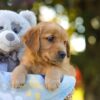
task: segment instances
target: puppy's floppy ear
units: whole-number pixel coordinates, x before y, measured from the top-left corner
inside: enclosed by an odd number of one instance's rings
[[[23,40],[25,44],[29,49],[35,53],[38,52],[40,45],[39,41],[40,35],[40,31],[37,26],[36,26],[32,28],[23,36]]]
[[[66,48],[67,56],[69,59],[70,55],[70,48],[68,40],[66,43]]]

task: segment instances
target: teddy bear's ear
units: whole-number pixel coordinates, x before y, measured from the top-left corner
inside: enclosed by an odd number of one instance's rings
[[[35,26],[37,23],[37,19],[35,13],[33,11],[25,10],[23,12],[22,10],[19,14],[25,18],[30,24],[31,26]]]

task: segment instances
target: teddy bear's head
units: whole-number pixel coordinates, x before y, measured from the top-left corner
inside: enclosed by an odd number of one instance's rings
[[[36,18],[34,13],[30,11],[26,10],[27,11],[21,11],[19,14],[15,12],[7,10],[0,10],[0,54],[1,52],[6,53],[8,53],[14,50],[17,50],[21,45],[21,38],[32,25],[33,27],[36,23]]]

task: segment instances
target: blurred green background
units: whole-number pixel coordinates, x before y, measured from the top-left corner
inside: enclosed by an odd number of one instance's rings
[[[36,14],[38,19],[38,22],[43,21],[52,21],[56,22],[62,26],[68,33],[70,39],[71,53],[71,61],[75,67],[76,69],[77,75],[77,79],[76,90],[74,91],[73,100],[100,100],[100,0],[0,0],[0,9],[4,9],[13,10],[19,12],[19,11],[27,9],[35,11]]]

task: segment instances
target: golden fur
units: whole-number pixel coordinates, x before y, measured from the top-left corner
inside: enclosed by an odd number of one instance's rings
[[[33,73],[40,74],[44,74],[45,76],[45,84],[46,88],[50,90],[54,90],[59,87],[60,81],[62,76],[66,74],[66,75],[70,75],[75,76],[75,72],[73,68],[70,64],[70,53],[68,41],[68,37],[65,31],[62,27],[57,24],[49,22],[41,22],[36,26],[32,28],[27,32],[23,38],[23,41],[25,44],[26,45],[24,54],[21,60],[20,65],[16,67],[12,74],[12,86],[16,88],[17,87],[19,87],[25,83],[25,80],[27,73],[31,72]],[[57,55],[60,54],[57,52],[62,51],[65,53],[65,57],[63,57],[63,59]]]

